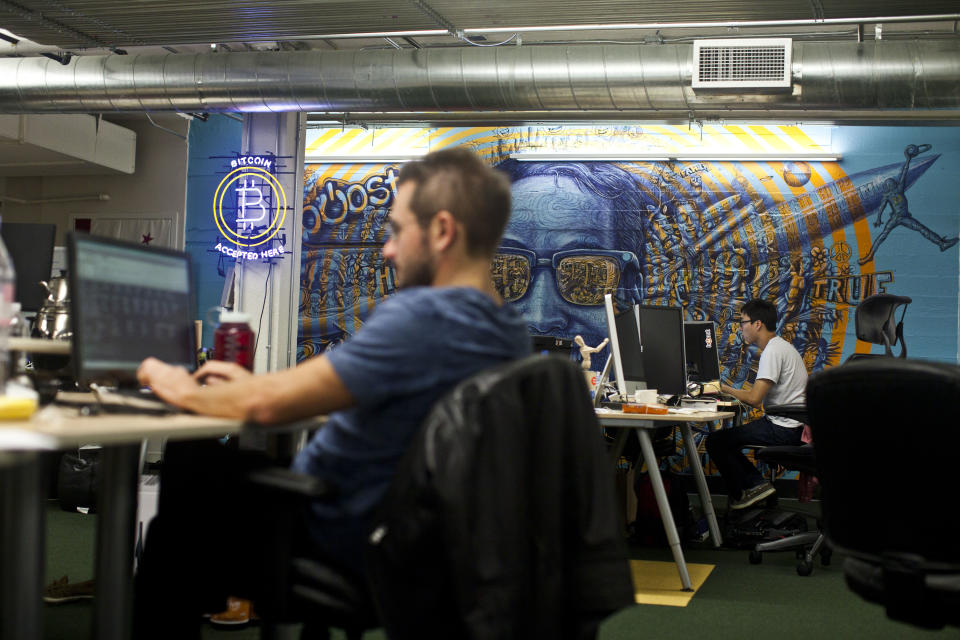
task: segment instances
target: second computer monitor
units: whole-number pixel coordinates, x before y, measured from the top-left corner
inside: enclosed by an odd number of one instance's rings
[[[716,329],[713,321],[694,321],[684,323],[684,331],[687,375],[688,380],[703,383],[720,379],[720,369]]]
[[[5,223],[0,226],[0,234],[13,262],[16,275],[16,284],[15,299],[20,303],[24,311],[38,311],[47,297],[47,290],[39,283],[50,279],[56,229],[56,224],[30,223]]]
[[[559,356],[570,360],[574,342],[569,339],[550,336],[531,335],[531,340],[533,349],[533,353],[537,354]]]
[[[617,306],[611,294],[605,294],[605,307],[610,347],[612,367],[609,367],[608,373],[615,381],[620,399],[626,399],[637,390],[646,388],[640,334],[639,315],[637,307],[633,304],[625,308]]]
[[[644,376],[647,388],[656,389],[660,395],[683,395],[686,391],[683,310],[679,307],[639,305],[640,341],[642,345]]]

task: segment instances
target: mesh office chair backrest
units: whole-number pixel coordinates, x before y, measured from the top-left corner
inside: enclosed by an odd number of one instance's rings
[[[879,358],[848,363],[810,376],[807,388],[807,406],[816,452],[819,479],[822,485],[825,530],[833,543],[852,552],[878,556],[888,553],[914,553],[931,562],[960,563],[960,546],[955,542],[957,518],[952,489],[956,483],[955,450],[939,437],[945,428],[951,430],[960,407],[960,369],[957,365],[891,358]]]
[[[903,337],[903,320],[906,310],[906,306],[912,302],[912,298],[888,294],[877,294],[864,299],[855,309],[855,322],[857,339],[871,343],[884,345],[886,355],[893,356],[891,347],[899,341],[901,345],[901,351],[899,357],[906,358],[906,347]],[[899,306],[903,306],[903,313],[898,323],[894,317]]]

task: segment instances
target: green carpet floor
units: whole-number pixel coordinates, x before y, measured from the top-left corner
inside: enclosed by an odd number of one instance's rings
[[[930,632],[887,620],[881,608],[864,602],[846,589],[840,569],[842,559],[836,556],[831,567],[816,566],[811,577],[798,577],[793,553],[767,554],[762,565],[749,565],[746,551],[703,549],[687,549],[687,561],[717,566],[687,607],[637,605],[610,618],[601,628],[601,640],[705,638],[711,640],[740,640],[751,637],[774,637],[785,640],[810,638],[890,640],[957,638],[956,629]],[[72,582],[91,578],[95,517],[63,512],[52,503],[48,511],[47,564],[47,581],[67,574]],[[45,606],[45,638],[51,640],[84,640],[90,638],[91,605],[87,602]],[[204,633],[205,640],[254,640],[260,634],[256,626],[222,632],[208,627]],[[666,549],[636,548],[630,553],[635,558],[670,561],[671,557]],[[381,631],[365,635],[368,640],[379,640],[385,637]]]

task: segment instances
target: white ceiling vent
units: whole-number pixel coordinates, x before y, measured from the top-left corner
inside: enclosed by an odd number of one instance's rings
[[[758,38],[750,39],[694,40],[694,59],[693,88],[790,88],[791,82],[792,39],[787,38]]]

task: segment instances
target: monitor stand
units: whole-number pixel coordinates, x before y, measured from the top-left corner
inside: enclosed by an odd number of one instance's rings
[[[607,359],[603,368],[597,380],[597,391],[594,395],[594,407],[600,407],[602,401],[600,391],[609,380],[612,367],[612,354]],[[609,401],[616,402],[628,402],[630,397],[633,397],[636,391],[647,389],[646,383],[642,381],[636,381],[628,380],[623,383],[628,398],[622,398],[619,389]]]

